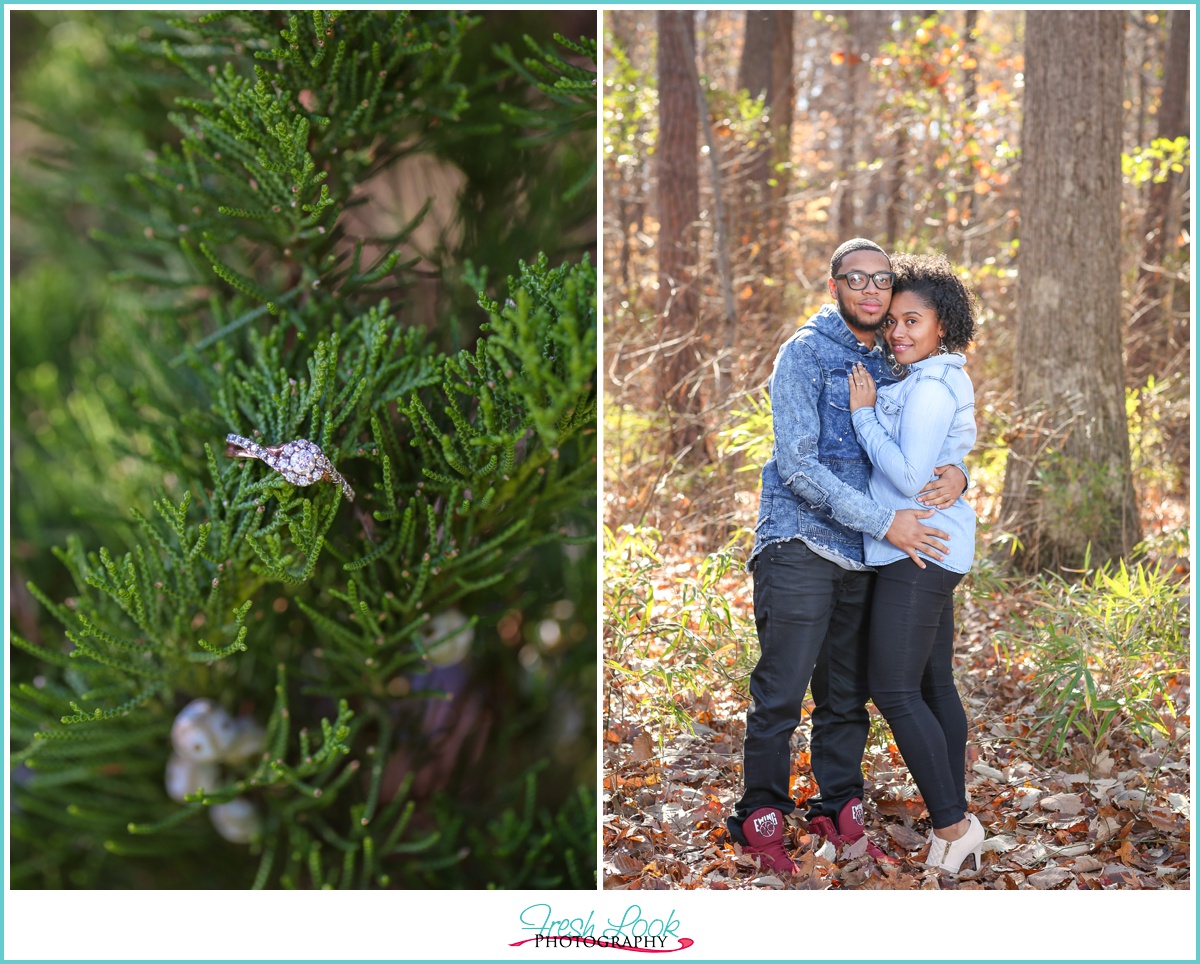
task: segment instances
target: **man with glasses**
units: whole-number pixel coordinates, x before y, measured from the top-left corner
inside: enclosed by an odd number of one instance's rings
[[[783,817],[796,809],[790,786],[790,739],[800,721],[805,692],[811,682],[815,707],[812,713],[811,765],[820,793],[808,801],[808,828],[840,847],[864,838],[862,761],[869,729],[867,677],[868,622],[874,573],[865,566],[862,533],[893,543],[923,567],[917,550],[941,560],[948,534],[923,522],[938,507],[950,506],[967,487],[964,467],[940,467],[920,498],[927,510],[883,508],[867,496],[871,462],[858,443],[850,417],[849,372],[861,362],[880,386],[895,381],[876,336],[886,320],[893,278],[889,257],[876,243],[858,237],[839,246],[831,259],[828,289],[836,304],[826,304],[779,349],[770,382],[774,448],[762,471],[762,491],[755,543],[747,568],[754,576],[754,609],[761,656],[752,674],[743,761],[744,793],[726,827],[747,853],[758,854],[762,868],[794,874],[796,867],[783,844]],[[877,859],[891,860],[868,840],[865,850]]]

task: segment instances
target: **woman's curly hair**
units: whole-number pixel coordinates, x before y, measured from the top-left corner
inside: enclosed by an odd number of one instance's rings
[[[964,352],[976,334],[977,301],[972,291],[955,272],[951,263],[941,254],[924,255],[898,254],[891,258],[895,278],[892,289],[892,296],[905,292],[912,292],[925,304],[934,310],[944,330],[942,341],[947,351]]]

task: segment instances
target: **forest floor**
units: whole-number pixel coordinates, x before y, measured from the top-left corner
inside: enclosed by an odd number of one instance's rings
[[[998,633],[1019,628],[1034,602],[1021,588],[960,593],[955,674],[970,726],[967,787],[972,809],[988,831],[981,868],[953,878],[926,868],[928,815],[899,753],[875,708],[865,763],[867,832],[900,864],[880,865],[857,845],[841,852],[805,827],[803,802],[817,791],[809,766],[807,717],[793,738],[793,796],[800,808],[785,820],[785,841],[801,872],[783,876],[764,871],[729,838],[723,822],[741,793],[741,753],[747,705],[745,674],[755,659],[750,577],[730,569],[710,588],[728,607],[735,639],[697,659],[696,648],[679,644],[680,634],[653,631],[655,626],[696,624],[682,589],[697,568],[697,558],[659,556],[653,593],[656,618],[635,646],[615,654],[612,627],[606,629],[604,766],[603,884],[606,889],[1188,889],[1190,885],[1190,678],[1185,672],[1171,680],[1171,726],[1144,739],[1128,726],[1114,727],[1103,740],[1085,740],[1075,731],[1061,749],[1046,747],[1036,719],[1043,712],[1029,667],[996,642]]]

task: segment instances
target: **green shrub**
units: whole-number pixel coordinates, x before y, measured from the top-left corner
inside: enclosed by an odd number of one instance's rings
[[[49,54],[28,61],[30,105],[47,137],[40,167],[26,166],[17,190],[28,269],[13,290],[21,357],[14,360],[15,405],[27,417],[14,439],[18,571],[33,577],[14,605],[12,680],[13,887],[574,887],[591,885],[594,691],[596,277],[577,229],[593,205],[578,185],[594,152],[594,75],[533,43],[534,57],[519,62],[505,46],[493,53],[484,18],[433,11],[213,13],[168,21],[150,12],[38,14]],[[247,741],[173,796],[163,786],[178,713],[199,698],[215,728],[226,715]],[[295,486],[259,461],[229,458],[226,434],[315,442],[354,487],[353,502],[334,484]],[[417,154],[462,178],[451,197],[421,197],[378,220],[383,178]],[[38,337],[39,316],[62,302],[53,288],[76,270],[82,299],[76,334]],[[532,137],[524,122],[549,101],[555,123]],[[96,245],[63,228],[75,219],[91,228]],[[525,207],[525,179],[537,182],[540,208]],[[422,236],[422,221],[439,207],[444,220]],[[595,59],[592,40],[565,46]],[[245,832],[221,822],[236,810]]]
[[[1177,704],[1182,679],[1189,673],[1190,641],[1190,610],[1187,586],[1158,564],[1138,563],[1128,567],[1123,561],[1089,572],[1076,581],[1054,574],[1042,574],[1033,587],[1037,601],[1024,616],[1014,617],[1015,627],[998,632],[995,639],[1010,658],[1029,665],[1040,714],[1031,723],[1044,748],[1060,755],[1068,741],[1079,734],[1094,757],[1117,730],[1127,728],[1147,745],[1157,735],[1172,741],[1180,735],[1179,714],[1187,709]]]
[[[757,658],[753,622],[734,609],[728,596],[730,578],[741,579],[742,553],[732,544],[702,558],[696,566],[670,564],[659,552],[662,535],[655,530],[628,526],[614,532],[606,527],[604,593],[606,666],[611,684],[606,689],[609,716],[621,715],[613,701],[629,695],[643,717],[656,721],[661,735],[694,726],[693,700],[711,691],[717,683],[742,685]]]

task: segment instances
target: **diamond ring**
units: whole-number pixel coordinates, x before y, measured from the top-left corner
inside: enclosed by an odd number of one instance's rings
[[[317,445],[305,439],[299,439],[278,445],[263,446],[254,441],[235,434],[229,434],[226,438],[227,443],[226,456],[248,459],[260,459],[295,486],[306,486],[323,479],[342,487],[342,491],[348,500],[353,501],[354,493],[347,481],[339,474],[331,461]]]

